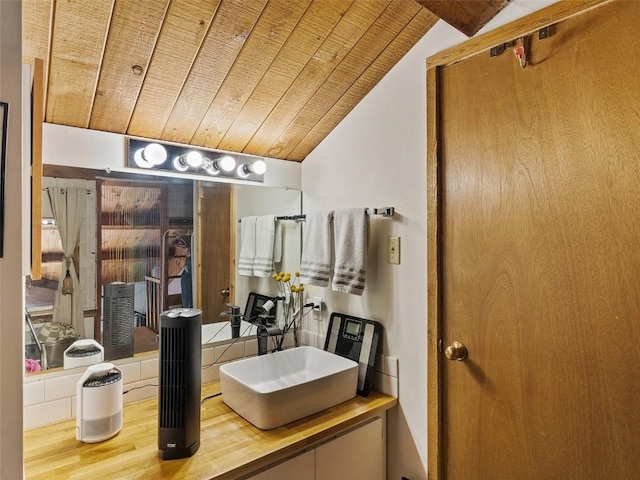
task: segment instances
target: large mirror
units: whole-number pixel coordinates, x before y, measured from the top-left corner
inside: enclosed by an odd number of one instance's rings
[[[219,315],[229,309],[228,304],[236,304],[243,313],[253,294],[276,295],[277,288],[272,278],[239,275],[235,267],[240,245],[240,222],[243,217],[272,215],[284,217],[301,214],[301,193],[297,190],[254,185],[205,182],[159,177],[45,165],[42,196],[42,280],[26,279],[26,329],[25,350],[35,372],[41,367],[58,368],[77,365],[63,353],[68,350],[87,356],[101,350],[105,360],[112,360],[158,349],[159,317],[162,311],[177,307],[194,307],[203,311],[203,344],[228,340],[233,335],[227,317]],[[299,222],[284,220],[275,221],[275,235],[279,249],[274,265],[277,271],[295,271],[299,269],[301,232]],[[256,333],[251,324],[243,324],[239,334],[250,335]],[[73,237],[74,228],[80,231],[78,244],[71,244],[65,237]],[[124,339],[124,348],[117,342],[128,335],[133,339]],[[127,312],[122,320],[117,316],[123,311]]]

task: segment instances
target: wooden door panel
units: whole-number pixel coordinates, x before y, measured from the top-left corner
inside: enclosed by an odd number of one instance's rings
[[[640,166],[640,89],[636,88],[640,57],[627,54],[640,48],[636,27],[640,22],[640,3],[615,2],[556,25],[554,35],[546,40],[533,39],[530,64],[522,70],[511,51],[490,59],[487,52],[443,69],[440,78],[443,239],[442,252],[443,329],[445,345],[457,339],[468,347],[469,357],[465,362],[446,362],[443,367],[443,439],[446,479],[571,479],[640,478],[640,415],[636,404],[640,394],[640,377],[632,372],[640,359]]]
[[[230,288],[231,284],[231,251],[232,235],[231,231],[232,213],[232,186],[228,184],[217,183],[202,186],[199,205],[199,265],[200,271],[198,285],[198,296],[199,308],[203,311],[202,318],[203,324],[227,320],[225,317],[219,317],[220,313],[228,310],[225,303],[234,300],[220,294],[222,290]]]

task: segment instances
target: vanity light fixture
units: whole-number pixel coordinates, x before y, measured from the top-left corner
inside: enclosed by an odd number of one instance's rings
[[[249,155],[208,150],[185,145],[173,144],[162,144],[128,137],[127,142],[128,149],[127,160],[127,166],[149,170],[157,170],[178,172],[182,174],[188,174],[214,176],[221,178],[246,180],[256,182],[263,182],[267,166],[262,158]],[[172,158],[172,161],[166,162],[166,158]]]
[[[253,173],[259,175],[263,175],[266,171],[266,163],[262,160],[257,160],[252,163],[241,164],[237,169],[237,173],[241,178],[245,178],[249,177]]]

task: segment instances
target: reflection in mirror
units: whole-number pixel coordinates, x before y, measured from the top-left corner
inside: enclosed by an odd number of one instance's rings
[[[156,350],[159,313],[169,308],[193,306],[203,310],[203,343],[214,343],[230,339],[232,335],[230,323],[218,315],[234,302],[244,311],[249,291],[274,296],[278,290],[270,278],[244,277],[233,270],[239,246],[239,219],[248,215],[293,215],[301,212],[301,193],[295,190],[248,185],[202,184],[180,179],[111,173],[106,179],[103,172],[78,168],[45,166],[43,189],[43,279],[36,282],[27,278],[26,299],[27,315],[25,352],[28,360],[27,371],[36,371],[48,363],[49,368],[62,367],[66,357],[64,351],[77,339],[93,340],[77,347],[73,354],[95,358],[105,341],[105,332],[110,331],[105,310],[104,287],[119,282],[132,286],[131,313],[125,320],[132,325],[134,354]],[[80,238],[70,254],[66,256],[47,189],[73,189],[83,190],[84,200]],[[276,229],[282,240],[282,259],[275,266],[278,271],[294,271],[299,269],[300,249],[300,225],[290,221],[276,223]],[[67,275],[67,258],[70,265],[69,277],[76,271],[78,280],[71,293],[61,295]],[[249,323],[241,325],[240,334],[254,335],[256,330]],[[79,299],[80,310],[77,314],[71,305]],[[66,311],[56,304],[56,297],[59,303],[69,305]],[[115,327],[116,334],[123,334]]]

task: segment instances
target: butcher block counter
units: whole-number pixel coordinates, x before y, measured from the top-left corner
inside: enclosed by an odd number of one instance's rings
[[[272,430],[264,431],[253,426],[224,404],[221,395],[208,400],[201,407],[201,446],[193,457],[175,460],[159,460],[157,444],[157,398],[126,405],[123,412],[123,428],[115,437],[100,443],[88,444],[75,440],[75,419],[24,432],[24,460],[27,480],[76,479],[88,480],[139,479],[149,480],[160,479],[237,479],[283,460],[385,411],[396,405],[397,399],[372,391],[367,398],[359,396],[313,415]],[[220,392],[220,386],[218,382],[202,386],[202,398]]]

